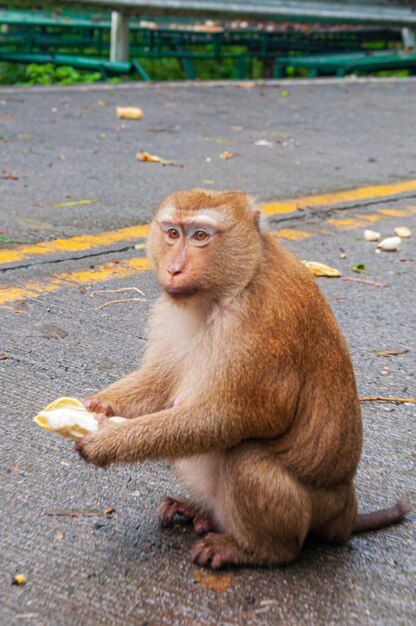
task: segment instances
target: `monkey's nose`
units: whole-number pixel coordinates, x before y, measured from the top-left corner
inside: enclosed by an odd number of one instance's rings
[[[172,276],[170,277],[174,277],[182,273],[182,269],[174,268],[176,267],[168,267],[168,273]]]

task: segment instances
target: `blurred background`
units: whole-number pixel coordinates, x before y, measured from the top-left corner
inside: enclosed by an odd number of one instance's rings
[[[416,29],[416,2],[408,0],[250,0],[61,0],[42,2],[28,0],[2,3],[0,10],[0,84],[60,84],[148,80],[293,78],[348,75],[409,76],[416,71],[415,35]]]

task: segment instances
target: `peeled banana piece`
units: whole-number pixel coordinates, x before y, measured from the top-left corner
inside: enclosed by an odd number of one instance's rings
[[[79,439],[87,435],[97,432],[99,428],[99,424],[94,413],[88,410],[78,399],[70,397],[60,397],[51,403],[34,417],[33,421],[46,430],[74,440]],[[125,418],[115,416],[108,419],[112,423],[120,423],[125,421]]]

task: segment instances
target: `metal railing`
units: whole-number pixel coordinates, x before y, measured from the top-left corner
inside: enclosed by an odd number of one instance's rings
[[[402,28],[403,45],[407,48],[414,48],[416,43],[415,33],[416,25],[416,1],[410,0],[246,0],[44,0],[41,7],[98,7],[102,9],[111,9],[111,35],[110,62],[128,61],[129,52],[129,15],[136,15],[140,14],[148,16],[173,15],[178,16],[203,16],[207,18],[246,18],[261,20],[355,24],[394,26]],[[37,0],[15,0],[10,3],[15,7],[40,6]]]

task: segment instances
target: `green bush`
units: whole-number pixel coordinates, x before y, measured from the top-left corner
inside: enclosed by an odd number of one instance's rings
[[[51,63],[43,64],[30,64],[26,66],[21,64],[5,63],[0,63],[0,84],[40,85],[44,85],[61,84],[68,85],[82,82],[87,83],[93,83],[102,79],[101,72],[87,72],[68,66],[55,66]]]

